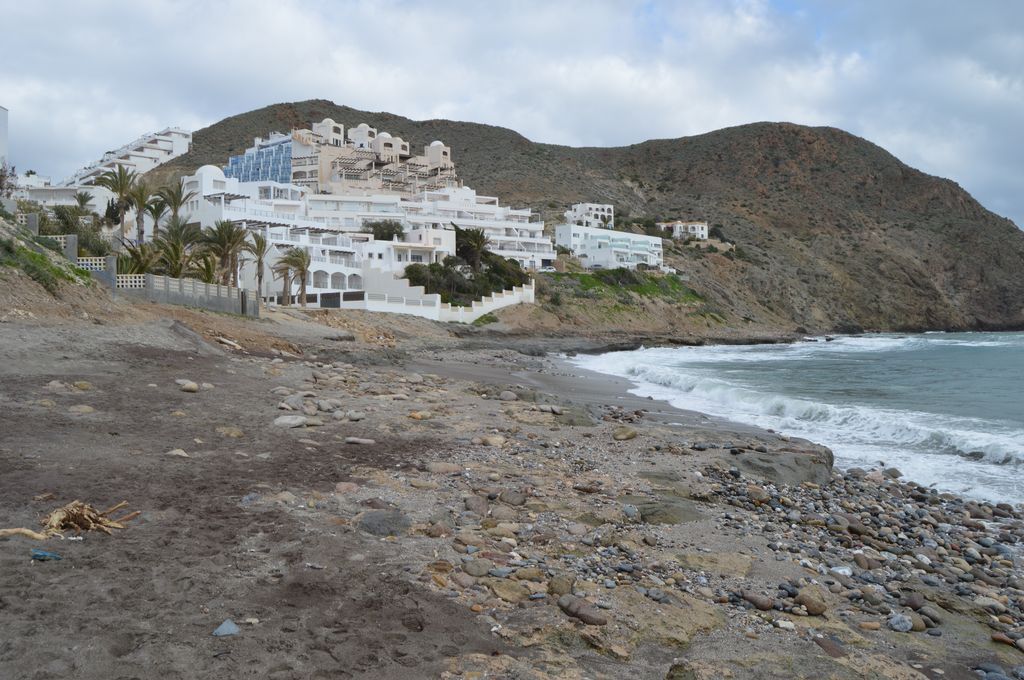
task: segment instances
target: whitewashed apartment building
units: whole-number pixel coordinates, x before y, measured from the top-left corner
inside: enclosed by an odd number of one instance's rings
[[[614,208],[611,204],[579,203],[571,206],[569,210],[564,213],[566,223],[575,225],[599,228],[614,228]]]
[[[409,142],[363,123],[346,130],[342,124],[328,118],[306,129],[296,129],[287,134],[272,132],[266,139],[257,137],[253,146],[240,155],[231,157],[224,170],[227,177],[245,182],[269,180],[306,187],[312,194],[321,193],[341,194],[355,191],[369,193],[395,193],[412,196],[426,191],[459,186],[450,148],[437,140],[425,146],[421,154],[413,154]]]
[[[140,175],[188,152],[191,146],[192,132],[178,128],[170,127],[161,131],[143,135],[116,150],[105,153],[101,159],[79,170],[57,186],[69,187],[93,184],[102,173],[120,166],[133,170]]]
[[[663,266],[662,238],[574,224],[563,224],[555,227],[555,241],[558,246],[568,248],[587,269],[609,269],[620,268],[635,269],[640,265],[661,270]]]
[[[147,172],[185,153],[190,149],[192,136],[191,132],[174,127],[144,135],[114,151],[108,152],[99,160],[84,167],[66,179],[55,184],[49,178],[37,174],[21,176],[15,197],[36,202],[45,208],[76,205],[75,195],[81,191],[93,197],[89,205],[94,212],[103,213],[107,204],[115,196],[108,190],[95,184],[95,180],[104,172],[123,166],[140,174]],[[126,220],[127,228],[134,230],[134,212],[129,210]]]
[[[313,261],[308,291],[312,294],[363,289],[370,270],[388,272],[400,277],[407,265],[438,263],[455,254],[456,241],[454,226],[484,229],[491,241],[490,252],[517,260],[525,267],[540,267],[554,260],[555,255],[551,240],[543,235],[543,223],[530,221],[532,211],[503,208],[494,197],[481,197],[467,187],[446,189],[409,198],[394,194],[310,194],[305,187],[272,181],[244,182],[225,176],[220,167],[204,166],[194,175],[182,179],[185,190],[197,193],[184,209],[194,221],[206,228],[223,219],[244,225],[247,229],[262,232],[280,253],[293,246],[308,249]],[[391,241],[379,241],[361,230],[366,222],[394,219],[405,226],[402,238]],[[269,270],[274,262],[268,262],[264,290],[259,292],[264,298],[278,295]],[[255,287],[255,271],[249,273],[246,284]]]
[[[709,227],[707,222],[699,222],[676,220],[674,221],[657,223],[658,227],[672,231],[672,239],[684,239],[691,236],[699,240],[707,240],[709,237]]]

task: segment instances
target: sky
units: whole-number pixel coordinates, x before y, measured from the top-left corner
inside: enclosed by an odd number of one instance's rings
[[[0,0],[5,27],[0,70],[0,105],[9,109],[10,160],[22,171],[32,169],[57,180],[144,133],[172,125],[195,130],[228,116],[278,102],[322,98],[367,111],[386,111],[416,119],[447,118],[509,127],[536,141],[579,146],[618,146],[655,138],[681,137],[760,120],[839,127],[876,143],[915,168],[956,181],[990,209],[1024,226],[1024,2],[1013,0],[973,2],[938,0],[694,0],[690,1],[598,0],[432,1],[228,0],[48,1]]]

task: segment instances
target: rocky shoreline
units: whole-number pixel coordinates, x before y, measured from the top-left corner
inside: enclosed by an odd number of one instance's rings
[[[7,677],[106,677],[134,668],[176,677],[251,672],[274,678],[351,677],[580,678],[921,678],[1024,677],[1024,584],[1018,564],[1024,521],[1020,508],[967,500],[904,481],[896,470],[835,470],[826,448],[629,395],[622,380],[581,374],[541,354],[537,344],[499,348],[494,339],[426,337],[428,326],[343,333],[328,326],[242,323],[204,315],[191,323],[197,335],[158,325],[82,325],[63,333],[21,325],[0,341],[6,385],[0,396],[14,418],[0,450],[10,470],[2,504],[10,521],[32,524],[40,491],[73,497],[134,492],[131,502],[144,513],[124,534],[58,545],[66,561],[28,568],[15,541],[0,542],[7,612],[0,668]],[[134,563],[143,553],[154,566],[124,576],[147,600],[121,599],[109,610],[101,564]],[[55,617],[59,600],[63,617],[107,620],[92,629],[93,655],[76,661],[72,649],[86,641]],[[28,661],[51,633],[73,641],[42,671]],[[59,371],[28,352],[49,346],[67,356]],[[210,506],[200,524],[182,533],[179,523],[194,506]],[[241,625],[233,638],[208,637],[226,617]],[[80,455],[46,434],[52,430],[82,442]],[[132,617],[153,610],[159,636]],[[153,414],[138,422],[128,404],[146,403]],[[101,346],[127,353],[99,365]],[[17,633],[10,622],[33,620],[30,634]],[[132,366],[129,380],[114,361]]]

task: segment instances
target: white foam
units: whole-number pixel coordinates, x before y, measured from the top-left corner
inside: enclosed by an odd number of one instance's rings
[[[904,337],[839,338],[829,343],[805,343],[787,346],[660,348],[575,358],[575,364],[587,369],[628,378],[637,386],[632,392],[668,401],[676,407],[694,410],[816,441],[831,447],[842,465],[872,465],[882,461],[899,467],[907,476],[919,482],[986,499],[1024,502],[1024,481],[1018,471],[1024,463],[1024,433],[1019,424],[906,410],[894,410],[859,404],[830,404],[765,392],[745,383],[737,375],[708,364],[802,359],[817,353],[895,351],[918,348],[925,344],[957,344],[969,347],[1014,344],[1015,337],[1006,341],[914,336]],[[980,461],[963,457],[968,452],[981,452]]]

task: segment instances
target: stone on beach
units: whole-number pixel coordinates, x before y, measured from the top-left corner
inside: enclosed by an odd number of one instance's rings
[[[308,420],[307,416],[293,415],[284,415],[276,418],[273,423],[275,427],[288,428],[295,428],[305,426]]]
[[[615,429],[612,434],[613,441],[627,441],[636,438],[638,434],[635,429],[626,426],[622,426]]]
[[[558,606],[568,615],[578,619],[584,623],[590,625],[603,626],[608,623],[607,617],[586,600],[571,594],[567,594],[560,596],[557,602]]]

